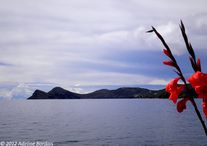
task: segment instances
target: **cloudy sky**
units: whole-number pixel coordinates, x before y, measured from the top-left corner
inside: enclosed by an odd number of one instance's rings
[[[206,0],[200,0],[129,0],[125,1],[121,0],[49,0],[0,0],[0,35],[0,98],[26,97],[30,96],[35,89],[38,88],[46,91],[55,86],[61,86],[69,90],[82,93],[91,91],[90,87],[94,87],[131,86],[154,85],[165,85],[172,77],[176,77],[171,68],[162,65],[162,61],[167,58],[162,53],[163,47],[158,39],[152,34],[145,33],[152,25],[156,27],[165,38],[171,47],[184,71],[186,78],[193,72],[187,60],[186,52],[179,28],[179,22],[181,18],[184,22],[190,39],[197,55],[201,55],[203,70],[207,69],[207,17]]]

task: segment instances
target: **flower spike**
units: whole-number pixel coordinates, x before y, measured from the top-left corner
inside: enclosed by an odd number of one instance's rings
[[[207,137],[207,129],[196,103],[193,96],[195,95],[193,90],[195,90],[198,96],[199,97],[203,99],[202,108],[203,106],[203,112],[207,119],[207,74],[202,73],[201,70],[201,65],[199,57],[196,61],[196,57],[194,51],[194,50],[191,44],[188,40],[188,38],[185,31],[185,27],[182,21],[181,20],[180,28],[186,47],[190,56],[189,57],[193,69],[194,69],[195,73],[188,80],[193,88],[193,89],[188,85],[186,80],[174,56],[172,53],[170,48],[160,33],[152,26],[152,29],[147,32],[149,33],[154,32],[156,35],[160,40],[164,46],[163,53],[171,59],[167,61],[163,61],[163,64],[174,67],[175,69],[175,73],[180,77],[171,80],[167,85],[166,87],[166,91],[170,93],[170,95],[169,99],[173,101],[173,103],[176,103],[179,95],[185,88],[185,91],[183,95],[185,97],[177,103],[177,111],[182,113],[185,108],[186,110],[186,105],[187,101],[191,102],[198,117],[200,121],[206,135]],[[178,82],[181,79],[183,81],[184,85],[179,85]]]

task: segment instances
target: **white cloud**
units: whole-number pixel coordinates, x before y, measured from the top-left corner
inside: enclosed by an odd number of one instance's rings
[[[169,82],[169,80],[159,79],[154,79],[147,84],[152,85],[167,85]]]
[[[1,88],[0,93],[0,98],[7,99],[23,99],[27,98],[32,95],[33,89],[25,84],[21,83],[21,84],[16,85],[18,86],[12,86],[14,87],[10,89],[8,88]]]

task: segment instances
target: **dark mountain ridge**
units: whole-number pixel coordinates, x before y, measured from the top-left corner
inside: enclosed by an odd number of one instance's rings
[[[28,99],[115,99],[134,98],[168,98],[169,96],[169,95],[164,89],[160,90],[151,90],[143,88],[131,88],[129,87],[119,88],[115,90],[111,90],[105,89],[98,90],[91,93],[85,94],[80,94],[72,92],[69,91],[60,87],[56,87],[54,88],[48,92],[40,91],[42,90],[35,90],[35,91],[31,97],[27,98]]]

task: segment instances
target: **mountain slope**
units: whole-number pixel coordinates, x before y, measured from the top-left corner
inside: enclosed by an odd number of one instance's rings
[[[56,87],[47,93],[43,91],[39,90],[36,90],[31,97],[27,98],[30,99],[107,99],[132,98],[168,98],[169,96],[169,95],[164,89],[162,90],[150,90],[142,88],[128,88],[130,87],[115,89],[117,90],[112,90],[104,89],[95,91],[91,93],[85,94],[79,94],[71,92],[60,87]]]

